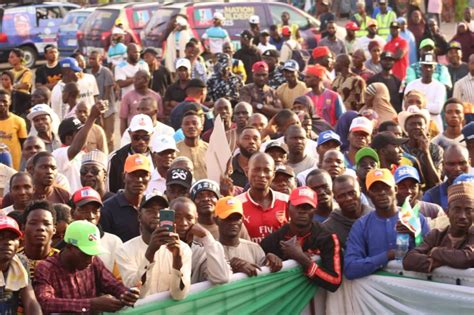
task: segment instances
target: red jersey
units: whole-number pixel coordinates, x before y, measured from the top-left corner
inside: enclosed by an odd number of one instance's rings
[[[243,221],[248,231],[250,237],[253,242],[260,243],[263,238],[281,228],[287,221],[287,212],[289,196],[287,195],[270,189],[272,200],[270,207],[264,210],[261,205],[253,201],[248,191],[236,197],[243,203]]]
[[[396,53],[398,49],[402,49],[403,53],[402,57],[394,63],[392,70],[393,75],[402,81],[406,78],[407,69],[409,65],[408,44],[406,40],[399,36],[395,38],[386,43],[384,47],[384,51],[388,51],[394,54]]]

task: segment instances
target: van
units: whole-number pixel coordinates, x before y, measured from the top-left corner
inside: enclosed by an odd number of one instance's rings
[[[77,33],[78,47],[83,54],[88,55],[92,51],[106,52],[109,49],[112,30],[114,26],[121,24],[123,29],[126,33],[125,40],[125,44],[132,42],[141,46],[142,42],[139,34],[147,24],[153,14],[161,4],[155,3],[123,3],[121,4],[113,4],[97,7],[89,16],[79,29]]]
[[[30,68],[34,66],[39,57],[43,57],[44,53],[44,47],[49,44],[56,44],[56,35],[63,19],[67,12],[73,9],[79,8],[79,6],[73,4],[57,2],[45,2],[43,3],[27,5],[8,5],[0,8],[0,62],[4,62],[8,60],[9,53],[12,49],[17,47],[22,49],[25,54],[25,65]]]
[[[260,18],[260,30],[269,29],[271,25],[277,25],[281,23],[281,14],[286,11],[290,13],[290,23],[296,23],[299,27],[301,36],[304,40],[304,49],[311,49],[317,46],[317,43],[320,37],[319,30],[320,22],[316,19],[308,14],[296,8],[285,3],[262,0],[253,2],[245,1],[234,1],[226,3],[218,2],[188,3],[183,3],[167,5],[162,6],[153,16],[143,32],[143,40],[144,46],[161,47],[160,39],[165,31],[170,18],[179,14],[186,16],[193,32],[196,38],[201,38],[207,28],[211,27],[213,22],[213,13],[220,12],[224,15],[225,19],[223,26],[227,31],[236,49],[240,48],[240,41],[239,34],[244,30],[249,28],[249,18],[253,15],[258,15]]]
[[[95,8],[91,7],[92,8],[84,8],[72,10],[67,13],[62,22],[58,31],[57,36],[57,44],[60,56],[63,57],[67,57],[71,55],[78,47],[77,36],[77,32],[82,24],[84,23],[88,16],[94,12]]]

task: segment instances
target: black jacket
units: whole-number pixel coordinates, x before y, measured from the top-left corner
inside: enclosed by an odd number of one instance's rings
[[[117,193],[119,189],[123,189],[124,187],[123,177],[125,161],[128,156],[133,153],[131,149],[131,144],[128,144],[117,150],[111,154],[112,156],[110,159],[108,172],[109,184],[109,192]]]
[[[247,75],[247,79],[245,83],[248,84],[253,82],[252,69],[253,64],[258,61],[262,60],[261,56],[256,46],[252,44],[249,48],[244,46],[240,49],[234,54],[233,58],[241,60],[243,62]]]
[[[336,292],[342,281],[342,257],[340,244],[336,234],[332,234],[328,231],[318,222],[313,222],[311,232],[302,237],[298,238],[298,242],[302,243],[302,248],[304,252],[313,255],[319,255],[321,260],[317,262],[318,268],[314,274],[309,275],[310,270],[304,270],[305,274],[317,285],[332,292]],[[272,253],[278,256],[283,260],[288,259],[284,255],[281,249],[280,241],[286,241],[293,237],[289,224],[286,224],[275,232],[263,239],[260,245],[266,253]]]

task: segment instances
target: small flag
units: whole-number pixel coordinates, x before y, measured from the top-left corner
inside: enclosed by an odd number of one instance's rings
[[[412,232],[414,233],[415,237],[415,243],[417,246],[421,244],[423,240],[421,232],[422,232],[421,222],[420,220],[419,213],[420,207],[418,202],[413,208],[411,207],[409,197],[407,197],[401,208],[399,215],[400,222],[405,226]]]

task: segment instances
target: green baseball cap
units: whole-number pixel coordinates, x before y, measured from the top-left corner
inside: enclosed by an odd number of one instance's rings
[[[420,42],[419,49],[421,49],[427,46],[430,46],[434,48],[435,47],[435,43],[432,39],[428,38],[426,38]]]
[[[377,152],[373,149],[369,147],[365,147],[358,150],[355,156],[356,165],[358,165],[362,158],[366,157],[370,157],[374,160],[379,164],[380,163],[379,158]]]
[[[79,220],[73,222],[67,227],[64,238],[65,242],[74,246],[80,249],[84,253],[91,256],[96,256],[104,251],[100,245],[100,233],[98,228],[93,224],[85,220]]]

